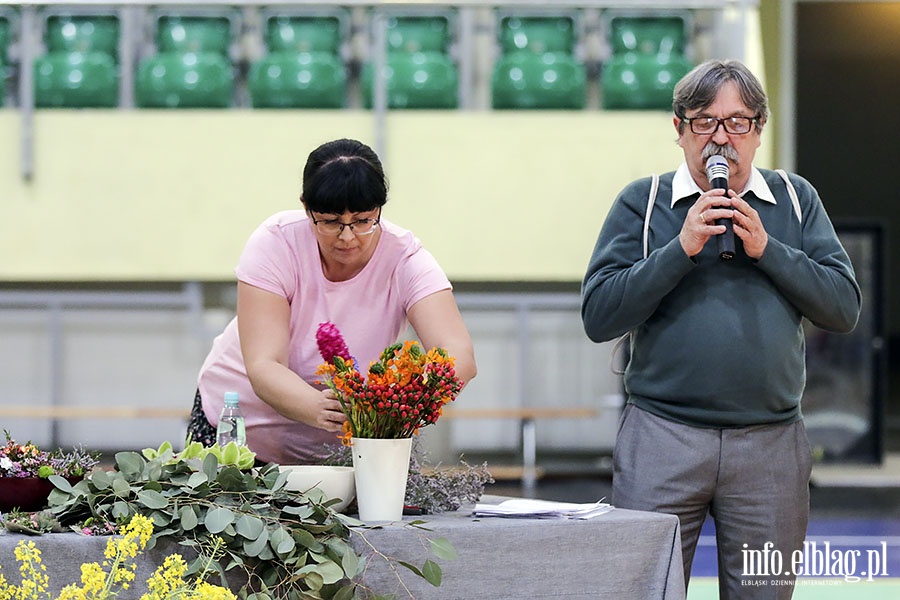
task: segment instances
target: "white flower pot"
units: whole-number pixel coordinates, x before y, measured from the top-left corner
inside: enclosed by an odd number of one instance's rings
[[[359,519],[365,523],[394,522],[402,520],[412,442],[412,438],[392,439],[351,438],[351,447],[356,489],[357,504],[359,509]]]

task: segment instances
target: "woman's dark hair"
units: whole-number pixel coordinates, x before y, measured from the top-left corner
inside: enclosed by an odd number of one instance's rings
[[[712,59],[695,67],[677,83],[674,89],[673,110],[677,117],[684,119],[688,110],[703,110],[714,102],[722,86],[729,82],[734,82],[737,86],[742,101],[759,119],[756,124],[757,131],[761,131],[763,124],[767,121],[769,114],[767,97],[759,80],[743,63],[735,60],[720,60]],[[683,121],[678,124],[679,132],[683,132],[685,124]]]
[[[349,139],[339,139],[321,145],[310,153],[303,171],[303,189],[301,198],[306,209],[314,212],[339,215],[345,212],[368,212],[386,204],[388,186],[381,162],[376,153],[368,146],[358,141]]]

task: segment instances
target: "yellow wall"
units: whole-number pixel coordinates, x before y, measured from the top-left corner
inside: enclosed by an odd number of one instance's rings
[[[338,137],[355,137],[373,145],[373,115],[363,111],[38,111],[34,123],[35,162],[33,180],[25,181],[20,174],[19,112],[0,110],[0,279],[10,281],[79,280],[228,280],[245,240],[258,223],[273,212],[298,206],[302,166],[309,151],[321,142]],[[455,281],[579,281],[605,214],[618,191],[633,178],[673,169],[682,160],[668,112],[446,112],[399,112],[388,115],[385,165],[392,185],[385,216],[415,231]],[[757,164],[768,167],[768,146],[762,147]]]

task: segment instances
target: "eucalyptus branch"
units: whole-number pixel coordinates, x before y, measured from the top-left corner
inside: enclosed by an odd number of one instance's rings
[[[403,590],[413,599],[412,593],[406,585],[396,565],[401,565],[434,586],[440,587],[442,579],[442,569],[435,561],[429,558],[425,560],[421,568],[410,563],[385,554],[372,544],[362,529],[353,529],[352,533],[360,537],[369,548],[373,554],[382,559],[394,574]],[[458,558],[457,552],[450,541],[446,537],[430,538],[421,532],[431,532],[426,526],[427,522],[423,520],[416,520],[405,524],[404,528],[417,530],[416,533],[425,553],[446,560],[453,560]]]
[[[392,559],[375,547],[365,535],[362,530],[355,529],[351,532],[356,535],[366,544],[373,554],[379,557],[384,561],[395,576],[399,583],[399,584],[410,598],[415,598],[405,583],[396,566],[397,563]],[[371,592],[369,588],[366,589]]]

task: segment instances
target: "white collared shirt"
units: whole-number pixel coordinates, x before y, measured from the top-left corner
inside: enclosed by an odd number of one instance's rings
[[[671,208],[677,201],[693,195],[704,193],[692,177],[686,163],[682,163],[678,168],[673,178]],[[742,192],[738,193],[742,197],[751,190],[757,198],[772,204],[778,204],[774,196],[761,173],[756,167],[752,167],[750,179]]]

